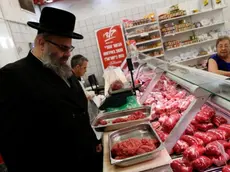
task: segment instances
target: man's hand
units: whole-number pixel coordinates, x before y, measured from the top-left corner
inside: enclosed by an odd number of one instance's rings
[[[96,147],[96,152],[100,153],[101,151],[102,153],[102,144],[98,144]]]

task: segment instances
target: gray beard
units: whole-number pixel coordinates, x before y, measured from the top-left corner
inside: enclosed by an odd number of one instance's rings
[[[45,55],[44,53],[43,56],[41,58],[42,61],[44,66],[52,70],[59,76],[63,79],[66,80],[72,75],[72,71],[70,67],[66,64],[62,64],[62,66],[58,61],[57,59],[56,61],[56,57],[54,57],[50,54]]]

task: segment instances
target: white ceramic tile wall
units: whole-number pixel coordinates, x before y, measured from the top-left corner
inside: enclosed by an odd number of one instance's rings
[[[5,0],[0,0],[0,18],[2,18],[8,29],[11,37],[12,37],[13,42],[16,52],[18,52],[18,56],[17,57],[13,57],[10,59],[18,59],[22,58],[26,56],[29,50],[29,43],[34,42],[33,38],[34,39],[36,35],[36,30],[32,29],[31,29],[26,25],[27,21],[38,21],[38,19],[40,15],[40,10],[38,6],[34,6],[35,10],[35,14],[21,9],[18,0],[9,0],[11,1]],[[0,57],[3,58],[10,58],[8,57]],[[11,51],[13,50],[8,50]],[[6,61],[8,60],[3,60]]]
[[[19,53],[19,58],[21,58],[25,57],[28,53],[30,49],[29,44],[34,42],[34,39],[36,35],[36,30],[31,28],[25,24],[13,22],[9,22],[10,29],[14,40],[15,45],[17,49],[18,55]]]
[[[97,47],[95,36],[95,30],[104,27],[120,23],[122,18],[135,19],[143,18],[145,15],[150,13],[157,9],[167,7],[167,6],[192,0],[138,0],[118,0],[114,1],[110,0],[90,0],[86,1],[82,0],[74,1],[76,0],[66,0],[50,4],[49,6],[60,8],[73,12],[76,16],[77,22],[76,21],[75,31],[80,33],[84,35],[85,39],[82,41],[74,41],[73,43],[75,47],[73,54],[81,54],[86,56],[89,60],[89,65],[85,80],[87,76],[94,73],[98,78],[99,82],[102,84],[103,80],[102,76],[103,72],[101,65],[99,53]],[[230,19],[230,17],[227,13],[230,7],[227,8],[225,16]]]

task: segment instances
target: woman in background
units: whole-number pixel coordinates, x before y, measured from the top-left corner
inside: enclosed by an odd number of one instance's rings
[[[225,37],[220,37],[217,41],[216,46],[217,50],[217,54],[212,55],[209,59],[208,62],[208,71],[211,72],[222,75],[230,77],[230,38],[227,36],[223,36]]]

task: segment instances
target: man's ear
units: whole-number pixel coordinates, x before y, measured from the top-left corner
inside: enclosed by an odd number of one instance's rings
[[[45,47],[45,41],[43,37],[41,36],[42,37],[38,37],[38,44],[40,48],[41,46],[41,50],[44,51]]]

